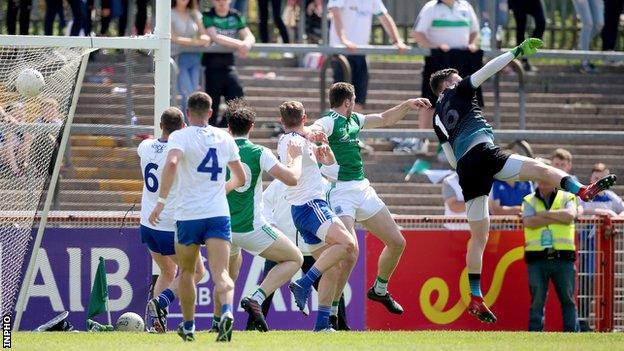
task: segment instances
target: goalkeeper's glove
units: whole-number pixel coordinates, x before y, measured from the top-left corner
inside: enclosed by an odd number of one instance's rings
[[[543,40],[536,38],[530,38],[525,40],[519,45],[513,49],[511,51],[515,58],[527,57],[535,54],[543,45]]]

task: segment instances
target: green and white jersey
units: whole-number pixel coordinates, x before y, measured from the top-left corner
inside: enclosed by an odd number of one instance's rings
[[[327,134],[330,146],[335,155],[337,163],[339,167],[337,181],[343,181],[364,180],[365,176],[363,168],[363,163],[358,142],[359,132],[363,128],[365,121],[365,116],[361,114],[353,112],[349,118],[345,117],[331,109],[321,118],[314,123],[322,128],[323,131]]]
[[[239,149],[239,153],[246,176],[246,180],[244,185],[231,191],[227,196],[230,211],[232,232],[239,233],[246,233],[262,227],[266,222],[263,216],[262,179],[262,171],[267,172],[279,162],[273,153],[268,148],[254,144],[246,138],[236,138],[235,141]],[[227,175],[227,179],[231,178],[228,170]]]

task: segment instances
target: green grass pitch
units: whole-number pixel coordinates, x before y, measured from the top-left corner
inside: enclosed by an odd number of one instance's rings
[[[196,341],[192,343],[185,343],[173,332],[163,335],[113,332],[109,333],[70,333],[58,332],[38,333],[20,332],[12,334],[12,348],[16,350],[77,351],[97,351],[104,350],[125,351],[222,350],[265,350],[276,351],[280,350],[315,351],[335,350],[340,351],[386,350],[390,351],[403,350],[465,350],[488,351],[526,350],[530,351],[545,350],[589,350],[593,351],[602,350],[615,351],[624,349],[624,333],[538,333],[516,332],[443,332],[426,331],[412,332],[354,332],[318,333],[295,331],[273,331],[262,334],[258,332],[240,332],[234,331],[232,343],[218,344],[214,342],[215,334],[201,332],[196,335]]]

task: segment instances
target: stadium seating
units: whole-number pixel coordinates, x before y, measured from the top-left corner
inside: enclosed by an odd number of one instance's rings
[[[601,130],[620,130],[623,123],[624,97],[617,92],[624,91],[624,70],[604,67],[599,75],[582,75],[571,65],[554,64],[540,66],[537,74],[527,76],[526,112],[528,129]],[[92,135],[73,135],[71,139],[72,161],[76,172],[62,180],[60,196],[61,209],[74,210],[127,210],[132,204],[140,202],[141,175],[137,165],[136,140],[122,136]],[[303,102],[311,119],[319,117],[319,71],[296,67],[296,60],[247,59],[239,62],[239,72],[249,101],[259,114],[252,139],[274,149],[276,142],[271,128],[265,128],[267,122],[275,122],[278,114],[276,106],[282,101],[294,98]],[[444,213],[440,185],[431,184],[423,175],[415,175],[408,184],[403,181],[405,169],[410,167],[416,158],[424,158],[431,162],[434,168],[447,168],[435,159],[436,143],[432,140],[428,154],[424,156],[393,153],[391,142],[383,140],[370,140],[366,143],[375,148],[374,154],[364,156],[367,175],[392,212],[398,214],[433,215]],[[89,67],[78,104],[75,123],[112,124],[127,125],[126,95],[112,93],[113,86],[124,87],[127,76],[121,57],[117,55],[97,55]],[[373,61],[370,67],[370,83],[367,110],[373,112],[381,111],[407,98],[419,95],[421,63]],[[530,143],[537,156],[547,157],[556,147],[565,147],[573,153],[574,173],[583,181],[587,181],[593,162],[603,162],[610,166],[612,172],[621,175],[624,170],[624,156],[621,151],[624,145],[608,145],[600,140],[589,143],[578,143],[571,139],[563,144],[543,143]],[[153,92],[149,84],[152,75],[148,58],[137,57],[132,69],[134,111],[138,117],[139,124],[152,125]],[[501,77],[502,99],[502,129],[518,129],[517,77],[505,75]],[[487,83],[484,90],[486,103],[485,113],[489,120],[493,119],[493,96],[491,83]],[[114,84],[100,83],[98,71],[103,67],[115,67],[115,72],[107,76]],[[411,114],[400,124],[400,128],[418,128],[417,114]],[[624,194],[624,186],[620,185],[614,188],[620,196]],[[275,72],[275,79],[266,79],[268,72]],[[327,78],[331,82],[331,71]]]

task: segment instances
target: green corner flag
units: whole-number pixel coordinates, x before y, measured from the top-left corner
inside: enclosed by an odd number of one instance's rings
[[[96,274],[94,280],[89,301],[88,313],[87,318],[89,319],[108,310],[108,287],[106,278],[105,265],[104,257],[100,257],[98,266]]]

